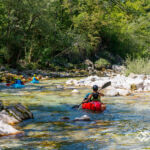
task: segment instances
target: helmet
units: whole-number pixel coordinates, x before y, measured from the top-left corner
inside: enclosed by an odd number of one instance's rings
[[[98,90],[98,86],[96,85],[93,86],[93,91],[97,91]]]

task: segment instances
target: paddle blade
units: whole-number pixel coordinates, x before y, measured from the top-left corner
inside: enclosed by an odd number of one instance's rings
[[[101,90],[102,89],[103,89],[111,85],[111,81],[110,81],[106,83],[102,86]]]
[[[77,108],[81,107],[79,106],[81,105],[74,105],[72,108],[72,109]]]

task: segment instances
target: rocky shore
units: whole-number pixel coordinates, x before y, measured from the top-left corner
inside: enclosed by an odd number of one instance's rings
[[[78,80],[73,79],[69,79],[66,83],[67,86],[84,87],[92,87],[93,85],[97,85],[101,88],[103,85],[109,81],[111,81],[111,86],[110,86],[103,90],[104,94],[107,96],[127,96],[131,94],[133,92],[146,92],[150,91],[150,75],[141,75],[131,74],[127,77],[123,75],[118,74],[118,75],[104,77],[94,76],[90,76],[86,78]]]
[[[8,106],[4,106],[1,100],[0,103],[0,136],[14,135],[18,134],[23,133],[23,131],[19,131],[12,126],[27,119],[33,119],[33,114],[24,106],[19,103],[19,104]]]

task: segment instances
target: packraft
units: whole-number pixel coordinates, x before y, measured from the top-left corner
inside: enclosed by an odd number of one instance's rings
[[[39,83],[39,80],[35,79],[37,78],[35,77],[34,76],[31,82],[32,83]]]
[[[11,85],[13,88],[24,88],[26,86],[22,84],[24,83],[19,79],[15,81],[17,82]]]
[[[93,102],[83,103],[82,105],[82,109],[86,109],[94,111],[102,111],[101,104],[101,102],[97,101],[91,101]]]

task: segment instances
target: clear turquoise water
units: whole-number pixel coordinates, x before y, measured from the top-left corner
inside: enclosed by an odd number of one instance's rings
[[[27,150],[25,149],[38,150],[97,150],[101,149],[108,150],[114,150],[133,149],[137,150],[144,149],[150,149],[150,93],[135,94],[135,95],[127,97],[103,97],[102,101],[107,104],[107,110],[102,113],[93,113],[88,111],[82,110],[72,109],[71,107],[76,104],[79,104],[86,93],[92,89],[84,88],[79,88],[80,94],[72,94],[71,91],[72,91],[71,87],[66,89],[58,89],[56,85],[64,85],[66,79],[53,79],[55,80],[44,81],[39,84],[35,85],[27,84],[25,89],[9,89],[1,88],[0,93],[0,98],[4,103],[5,105],[18,103],[19,102],[30,108],[34,115],[34,119],[28,120],[21,123],[15,126],[16,128],[25,132],[24,136],[14,136],[0,137],[0,149]],[[72,121],[75,117],[79,117],[86,114],[91,117],[92,121],[86,122],[76,122]],[[64,121],[60,118],[66,116],[71,119],[67,121]]]

